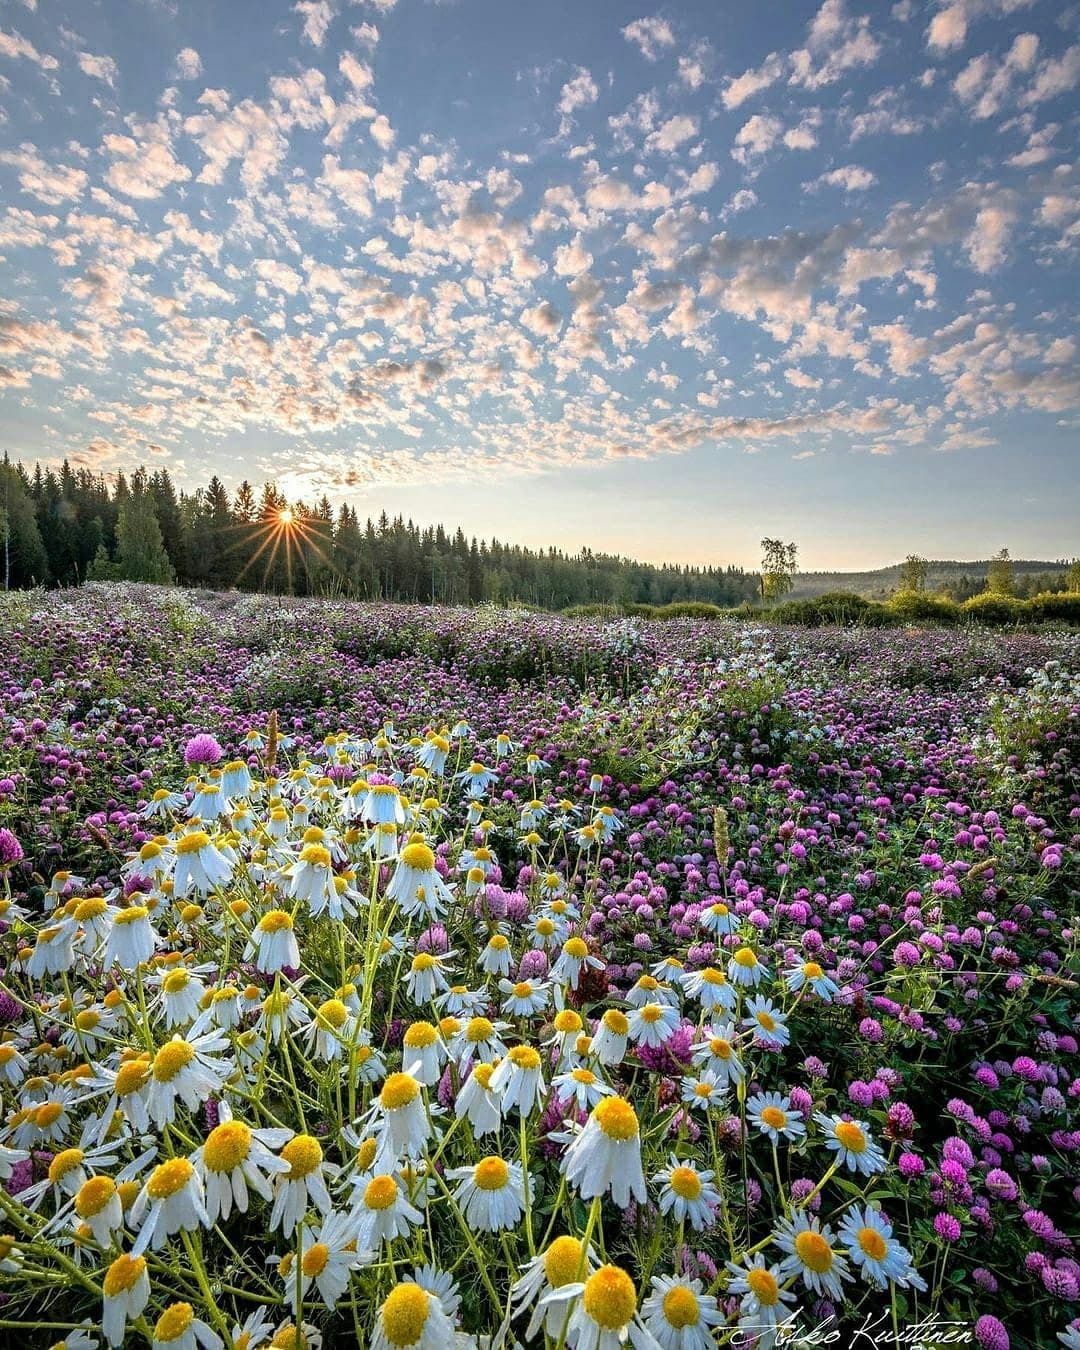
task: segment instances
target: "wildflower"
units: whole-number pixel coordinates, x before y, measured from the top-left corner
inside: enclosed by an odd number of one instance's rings
[[[693,1061],[696,1067],[707,1069],[725,1085],[736,1085],[745,1077],[745,1069],[736,1049],[737,1037],[734,1025],[729,1022],[710,1027],[706,1026],[702,1030],[705,1039],[692,1045]]]
[[[601,1098],[610,1094],[613,1090],[600,1080],[587,1068],[577,1067],[555,1077],[552,1082],[553,1090],[561,1102],[573,1102],[578,1110],[589,1110],[597,1104]]]
[[[808,985],[814,994],[826,1002],[831,1002],[839,990],[837,984],[826,975],[820,964],[814,961],[807,961],[795,967],[785,975],[785,984],[791,992],[798,992]]]
[[[381,1244],[409,1234],[414,1226],[422,1222],[422,1212],[413,1206],[398,1179],[391,1173],[382,1173],[369,1177],[358,1178],[356,1185],[356,1197],[350,1217],[355,1231],[357,1246],[362,1249],[377,1249]]]
[[[192,1155],[191,1160],[203,1184],[208,1221],[212,1225],[220,1219],[228,1219],[234,1203],[241,1214],[248,1209],[248,1187],[269,1202],[273,1194],[271,1178],[289,1171],[290,1164],[274,1152],[287,1142],[292,1132],[284,1128],[254,1128],[233,1117],[227,1104],[223,1102],[219,1108],[219,1122],[210,1132],[205,1141]]]
[[[215,847],[207,833],[201,830],[195,830],[180,837],[175,846],[176,862],[173,879],[174,895],[178,900],[193,892],[198,895],[204,895],[227,884],[231,877],[233,869],[227,858]]]
[[[502,1105],[499,1095],[491,1088],[491,1082],[496,1066],[491,1063],[479,1063],[474,1065],[471,1072],[458,1093],[455,1105],[455,1114],[459,1119],[467,1115],[475,1138],[499,1131],[502,1118]]]
[[[411,917],[421,912],[431,921],[441,918],[453,902],[453,893],[436,870],[434,851],[421,840],[414,840],[402,848],[387,890],[387,898],[398,905],[406,916]]]
[[[309,842],[301,849],[297,863],[292,867],[289,883],[289,897],[307,903],[313,915],[321,913],[336,895],[331,851],[321,843]]]
[[[647,1003],[633,1010],[628,1017],[630,1038],[637,1046],[660,1047],[672,1038],[682,1019],[678,1009],[668,1004],[654,1003]]]
[[[565,1316],[567,1305],[572,1303],[567,1336],[579,1350],[619,1350],[629,1337],[633,1345],[641,1350],[654,1350],[655,1343],[637,1313],[637,1292],[631,1277],[619,1267],[609,1264],[600,1267],[582,1283],[577,1282],[559,1287],[544,1297],[541,1304],[561,1308]]]
[[[806,1128],[800,1116],[793,1110],[790,1098],[777,1092],[769,1092],[756,1095],[747,1102],[746,1112],[749,1120],[776,1145],[782,1136],[793,1142],[806,1134]]]
[[[740,1296],[740,1329],[760,1335],[774,1331],[780,1321],[786,1320],[788,1313],[785,1305],[794,1302],[795,1295],[792,1291],[782,1288],[783,1278],[779,1265],[768,1266],[759,1253],[752,1258],[744,1254],[742,1265],[732,1262],[727,1262],[727,1268],[733,1277],[728,1282],[727,1293]]]
[[[174,1158],[157,1165],[139,1193],[130,1210],[130,1223],[141,1230],[132,1249],[132,1256],[138,1256],[149,1246],[157,1250],[172,1233],[183,1230],[192,1231],[201,1226],[211,1226],[205,1206],[202,1180],[191,1161],[185,1158]]]
[[[465,786],[467,794],[470,798],[476,799],[485,795],[491,785],[498,780],[498,774],[487,768],[478,761],[472,761],[465,770],[461,771],[454,776],[456,780],[462,782]]]
[[[707,967],[698,971],[686,972],[682,981],[684,990],[689,997],[697,999],[703,1011],[708,1015],[718,1008],[728,1012],[734,1009],[737,999],[737,991],[722,972],[712,967]]]
[[[796,1273],[808,1288],[820,1295],[842,1299],[842,1281],[852,1278],[846,1260],[834,1248],[834,1236],[827,1224],[823,1229],[817,1217],[809,1217],[803,1212],[797,1212],[793,1219],[783,1219],[773,1240],[780,1249],[788,1254],[780,1263],[781,1274],[786,1277]]]
[[[545,1092],[540,1055],[532,1046],[519,1045],[511,1048],[496,1068],[490,1079],[490,1090],[500,1097],[500,1105],[503,1113],[507,1114],[516,1108],[521,1116],[527,1115],[542,1105]]]
[[[511,1028],[503,1021],[492,1022],[484,1016],[473,1016],[455,1039],[452,1049],[455,1060],[460,1068],[467,1069],[472,1060],[494,1061],[506,1054],[506,1047],[500,1036]]]
[[[757,987],[766,976],[768,972],[755,953],[750,947],[742,946],[734,953],[728,964],[728,977],[734,983],[743,987]]]
[[[478,961],[481,970],[490,975],[502,977],[508,976],[512,967],[512,959],[509,940],[503,933],[495,933],[490,938]]]
[[[702,911],[699,920],[700,924],[708,931],[720,937],[726,936],[735,931],[738,926],[738,918],[730,909],[727,904],[718,900]]]
[[[693,1109],[706,1112],[710,1109],[722,1106],[726,1101],[726,1081],[707,1069],[700,1072],[697,1077],[683,1077],[681,1084],[682,1101]]]
[[[711,1225],[721,1200],[720,1191],[712,1184],[715,1173],[710,1170],[701,1172],[691,1161],[681,1161],[672,1156],[668,1167],[652,1178],[653,1184],[661,1187],[660,1208],[662,1214],[672,1213],[677,1221],[682,1222],[688,1219],[695,1230],[699,1231]]]
[[[602,970],[605,963],[598,957],[592,955],[583,939],[575,936],[570,938],[563,943],[561,953],[552,968],[552,977],[558,984],[569,984],[570,988],[577,991],[582,970]]]
[[[203,1350],[222,1350],[224,1343],[221,1337],[203,1321],[195,1316],[192,1306],[185,1302],[176,1302],[168,1306],[155,1324],[152,1342],[152,1350]]]
[[[713,1328],[722,1325],[725,1319],[715,1297],[703,1291],[703,1281],[682,1279],[672,1276],[653,1276],[651,1282],[653,1292],[643,1301],[642,1314],[645,1326],[664,1350],[712,1350],[715,1344]]]
[[[85,1179],[74,1198],[74,1213],[80,1223],[85,1223],[89,1228],[96,1243],[106,1250],[111,1244],[113,1235],[123,1224],[123,1208],[117,1184],[112,1177],[105,1175],[96,1175]]]
[[[854,1206],[845,1215],[840,1225],[839,1236],[847,1247],[849,1256],[865,1281],[873,1287],[884,1289],[890,1281],[900,1286],[926,1290],[925,1282],[915,1272],[909,1252],[892,1237],[892,1228],[880,1212],[869,1206],[861,1208]]]
[[[34,948],[28,963],[27,972],[31,979],[39,981],[47,975],[62,974],[70,970],[75,961],[74,941],[77,935],[77,929],[73,919],[65,918],[59,922],[38,930]]]
[[[337,998],[329,998],[319,1006],[308,1030],[308,1041],[309,1053],[313,1052],[318,1059],[329,1062],[335,1061],[345,1053],[345,1045],[355,1038],[355,1028],[352,1015],[344,1002]]]
[[[459,1182],[454,1194],[469,1227],[478,1232],[497,1232],[515,1227],[524,1212],[526,1183],[521,1165],[515,1162],[507,1163],[497,1155],[490,1155],[473,1166],[448,1170],[448,1179]]]
[[[514,983],[507,979],[501,979],[499,983],[499,987],[504,996],[502,1011],[509,1016],[530,1017],[547,1007],[550,985],[540,980],[527,979]]]
[[[411,1071],[420,1083],[426,1086],[432,1086],[438,1082],[443,1064],[447,1056],[447,1051],[437,1028],[428,1021],[417,1021],[409,1025],[405,1032],[403,1041],[405,1058],[411,1065]]]
[[[741,1025],[754,1033],[755,1043],[770,1049],[778,1049],[787,1045],[791,1039],[785,1016],[769,999],[756,994],[746,1002],[746,1012]]]
[[[397,1284],[390,1292],[378,1312],[371,1350],[445,1350],[454,1345],[454,1330],[452,1314],[448,1314],[441,1298],[414,1278]]]
[[[402,1157],[419,1157],[431,1131],[419,1080],[411,1072],[396,1072],[388,1076],[367,1117],[371,1124],[378,1143],[376,1166],[395,1165]]]
[[[109,1266],[102,1284],[103,1296],[102,1330],[110,1346],[119,1346],[123,1343],[127,1321],[135,1321],[141,1316],[150,1298],[150,1285],[145,1257],[122,1253]]]
[[[600,1019],[600,1023],[592,1042],[592,1051],[603,1065],[612,1066],[620,1064],[625,1056],[630,1027],[628,1017],[618,1009],[608,1009]]]
[[[405,978],[405,985],[410,997],[415,1003],[422,1004],[432,1001],[437,994],[448,989],[449,985],[444,972],[444,963],[456,954],[451,951],[439,956],[434,955],[429,952],[419,952],[414,956],[408,973]]]
[[[313,1201],[324,1215],[331,1213],[332,1204],[325,1180],[323,1150],[317,1139],[308,1134],[296,1134],[280,1149],[279,1160],[287,1165],[287,1170],[278,1171],[273,1184],[273,1202],[270,1223],[271,1232],[280,1227],[287,1238],[291,1235]]]
[[[533,1311],[526,1333],[526,1340],[531,1341],[543,1327],[547,1335],[557,1340],[568,1311],[560,1303],[546,1300],[548,1294],[587,1279],[595,1270],[595,1255],[591,1247],[586,1252],[580,1240],[570,1236],[559,1236],[547,1248],[527,1263],[511,1291],[515,1318],[531,1306]]]
[[[866,1176],[885,1170],[886,1163],[884,1155],[868,1133],[868,1127],[862,1122],[845,1120],[838,1116],[830,1116],[816,1112],[814,1118],[826,1132],[826,1146],[837,1154],[837,1160],[850,1170]]]
[[[333,1309],[347,1291],[351,1271],[370,1259],[370,1254],[358,1251],[352,1236],[352,1223],[347,1215],[333,1213],[324,1219],[317,1233],[306,1225],[302,1228],[300,1247],[300,1280],[301,1296],[305,1295],[313,1281],[327,1309]],[[290,1294],[295,1284],[290,1280]]]
[[[224,1038],[209,1033],[186,1039],[177,1035],[158,1049],[150,1067],[150,1084],[147,1105],[148,1113],[159,1129],[175,1120],[175,1104],[178,1099],[193,1112],[205,1098],[218,1091],[229,1071],[228,1066],[216,1056],[229,1045]]]
[[[611,1192],[614,1203],[624,1210],[632,1197],[642,1204],[647,1195],[642,1166],[638,1118],[631,1104],[622,1097],[610,1095],[594,1107],[585,1128],[568,1146],[560,1165],[569,1182],[577,1188],[582,1198],[587,1200]]]

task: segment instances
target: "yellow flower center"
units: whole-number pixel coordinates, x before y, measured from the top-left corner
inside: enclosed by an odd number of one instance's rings
[[[62,1102],[47,1102],[38,1107],[34,1115],[35,1124],[40,1128],[47,1128],[55,1124],[65,1110]]]
[[[194,1171],[193,1166],[187,1158],[177,1158],[158,1165],[154,1170],[147,1185],[148,1194],[153,1199],[166,1199],[180,1192],[189,1183]]]
[[[485,874],[481,868],[474,866],[467,871],[467,880],[474,884],[479,884],[485,881]]]
[[[835,1127],[835,1136],[845,1148],[854,1153],[862,1153],[867,1147],[867,1138],[863,1131],[852,1122],[840,1121]]]
[[[404,865],[417,871],[430,872],[435,869],[435,853],[429,846],[422,842],[414,842],[409,844],[401,851],[400,860]]]
[[[314,1278],[318,1276],[324,1271],[329,1260],[330,1253],[328,1245],[321,1243],[316,1243],[303,1254],[301,1265],[304,1275],[310,1278]]]
[[[191,1305],[183,1302],[177,1302],[166,1309],[157,1322],[154,1335],[156,1341],[167,1343],[180,1338],[188,1331],[194,1319],[194,1313]]]
[[[144,1059],[137,1059],[121,1065],[117,1072],[115,1082],[115,1091],[118,1097],[124,1097],[138,1091],[145,1083],[150,1071],[150,1064]],[[166,1078],[159,1078],[159,1081],[170,1081]]]
[[[626,1272],[614,1265],[605,1265],[586,1280],[583,1296],[585,1310],[595,1323],[606,1331],[621,1331],[631,1320],[637,1308],[637,1293],[633,1282]]]
[[[148,917],[148,908],[141,905],[134,905],[118,912],[113,923],[117,926],[125,926],[132,925]]]
[[[664,1317],[671,1327],[679,1329],[697,1325],[700,1319],[698,1300],[691,1289],[683,1285],[677,1285],[665,1295],[662,1305]]]
[[[539,1053],[533,1048],[529,1046],[515,1046],[509,1052],[508,1057],[515,1066],[523,1070],[535,1070],[540,1068],[541,1060]]]
[[[103,1283],[103,1291],[106,1298],[116,1297],[133,1289],[146,1270],[146,1261],[143,1256],[134,1257],[124,1252],[109,1267]]]
[[[551,1287],[558,1288],[577,1280],[581,1260],[582,1248],[579,1240],[568,1236],[560,1236],[552,1243],[544,1254],[543,1261],[546,1279]]]
[[[190,974],[184,967],[172,971],[164,978],[162,986],[164,992],[168,994],[177,994],[183,991],[189,983],[191,978]]]
[[[799,1233],[795,1238],[794,1245],[796,1253],[806,1268],[819,1274],[828,1271],[833,1263],[834,1253],[828,1241],[819,1233],[807,1230]]]
[[[283,1327],[274,1335],[269,1344],[271,1350],[307,1350],[309,1342],[307,1336],[302,1331],[298,1331],[294,1325],[290,1324]]]
[[[49,1165],[48,1173],[49,1181],[54,1184],[58,1184],[67,1173],[81,1166],[85,1158],[84,1152],[78,1148],[68,1148],[56,1154]]]
[[[575,960],[584,960],[588,954],[588,948],[586,943],[581,939],[577,937],[572,937],[566,941],[563,947],[563,953]]]
[[[259,930],[264,933],[270,934],[293,929],[293,918],[288,912],[279,909],[270,911],[262,917],[258,925]]]
[[[596,1076],[589,1069],[577,1068],[572,1071],[571,1076],[575,1082],[590,1086],[596,1083]]]
[[[176,844],[176,853],[181,856],[194,854],[211,845],[210,836],[205,831],[193,831],[180,839]]]
[[[723,973],[713,968],[709,967],[701,970],[701,978],[704,983],[717,987],[725,985],[727,981]]]
[[[730,1042],[723,1038],[715,1037],[710,1039],[709,1043],[710,1053],[715,1057],[724,1060],[730,1059],[732,1052],[732,1047]]]
[[[365,1188],[363,1200],[365,1206],[369,1209],[379,1211],[387,1209],[393,1205],[398,1193],[398,1186],[394,1176],[387,1174],[383,1174],[375,1177],[370,1180]]]
[[[437,963],[434,957],[429,953],[418,953],[413,959],[411,966],[411,970],[415,972],[427,971],[435,967]]]
[[[491,1077],[496,1065],[484,1063],[476,1065],[473,1071],[473,1075],[484,1090],[489,1089]]]
[[[565,1009],[556,1014],[554,1021],[555,1030],[561,1034],[578,1034],[583,1028],[583,1021],[579,1014],[571,1009]]]
[[[655,1024],[661,1020],[663,1016],[663,1008],[660,1004],[652,1003],[648,1003],[643,1006],[640,1011],[640,1017],[643,1022],[650,1025]]]
[[[504,1189],[509,1179],[509,1170],[507,1164],[500,1158],[496,1156],[488,1156],[475,1166],[473,1176],[474,1184],[480,1189],[486,1191],[494,1191]]]
[[[373,1137],[369,1137],[362,1142],[357,1151],[356,1164],[359,1171],[363,1172],[369,1169],[373,1163],[377,1152],[377,1140]]]
[[[629,1031],[629,1023],[627,1018],[619,1009],[610,1009],[603,1014],[603,1022],[608,1031],[617,1036],[626,1036]]]
[[[755,1015],[755,1019],[759,1026],[767,1032],[771,1032],[775,1031],[777,1024],[775,1019],[770,1013],[765,1010],[759,1010]]]
[[[105,900],[100,897],[92,897],[82,901],[75,907],[74,916],[77,922],[83,922],[99,917],[106,912],[107,906]]]
[[[182,1040],[174,1040],[160,1047],[155,1056],[153,1063],[153,1076],[157,1082],[166,1083],[173,1081],[182,1070],[195,1059],[195,1051],[190,1044]]]
[[[337,1031],[343,1027],[349,1015],[347,1006],[340,999],[332,998],[322,1003],[317,1012],[317,1017],[320,1029]]]
[[[695,1200],[699,1198],[702,1192],[702,1183],[696,1171],[690,1167],[680,1166],[672,1170],[669,1184],[676,1195],[685,1200]]]
[[[318,1141],[310,1135],[299,1134],[285,1144],[280,1153],[280,1157],[290,1164],[290,1172],[286,1175],[293,1180],[302,1179],[317,1169],[323,1158],[323,1151]]]
[[[555,924],[551,919],[545,916],[538,919],[535,926],[535,930],[537,934],[543,937],[550,937],[555,931]]]
[[[404,1045],[409,1048],[419,1049],[433,1045],[438,1039],[438,1031],[431,1023],[424,1021],[412,1023],[406,1031],[404,1037]]]
[[[488,945],[492,949],[498,951],[506,951],[509,947],[509,941],[504,934],[496,934],[491,937]]]
[[[760,1113],[760,1119],[767,1125],[776,1130],[782,1130],[787,1125],[787,1113],[778,1107],[772,1105],[764,1107]]]
[[[244,1122],[236,1120],[219,1123],[210,1133],[204,1146],[203,1158],[208,1171],[225,1173],[233,1171],[248,1157],[253,1133]]]
[[[774,1306],[779,1298],[779,1288],[776,1280],[769,1271],[762,1268],[755,1268],[748,1271],[746,1279],[751,1292],[755,1295],[762,1306],[769,1307]]]
[[[824,973],[823,969],[818,963],[810,961],[803,964],[802,968],[802,972],[805,977],[810,980],[821,979]]]
[[[383,1110],[394,1110],[406,1106],[416,1099],[420,1090],[419,1085],[413,1077],[406,1073],[393,1073],[387,1077],[380,1093],[380,1104]]]
[[[638,1118],[634,1109],[625,1099],[617,1096],[607,1097],[594,1108],[592,1116],[600,1130],[610,1139],[618,1141],[627,1141],[637,1137],[639,1130]]]
[[[429,1294],[414,1283],[400,1283],[392,1290],[382,1307],[381,1318],[383,1335],[393,1347],[410,1347],[416,1345],[423,1333],[430,1311]]]
[[[744,947],[738,950],[734,956],[735,962],[742,967],[748,969],[754,968],[758,963],[755,953],[750,948]]]
[[[875,1261],[883,1260],[887,1252],[887,1245],[881,1234],[875,1229],[871,1227],[862,1227],[857,1234],[857,1240],[861,1249],[866,1256]]]
[[[495,1030],[493,1024],[485,1017],[474,1017],[468,1024],[465,1032],[466,1040],[474,1044],[486,1041],[494,1035]]]
[[[93,1176],[83,1183],[75,1197],[75,1210],[79,1217],[85,1220],[95,1216],[103,1210],[116,1192],[115,1182],[108,1176]]]

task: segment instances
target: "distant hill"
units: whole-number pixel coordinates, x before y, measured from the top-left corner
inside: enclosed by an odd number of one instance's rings
[[[855,592],[867,599],[883,600],[898,588],[902,564],[898,563],[890,566],[863,572],[803,572],[798,574],[790,598],[809,598],[831,591]],[[961,600],[983,589],[990,560],[965,561],[937,560],[928,562],[926,590],[931,593],[943,592]],[[1040,582],[1061,578],[1069,565],[1065,561],[1027,560],[1013,559],[1012,566],[1018,592],[1023,593],[1043,588]]]

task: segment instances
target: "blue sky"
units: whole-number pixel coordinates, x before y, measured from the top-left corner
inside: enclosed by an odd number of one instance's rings
[[[804,567],[875,566],[915,550],[935,556],[1060,556],[1080,550],[1076,519],[1078,377],[1075,298],[1080,209],[1075,160],[1080,11],[1043,0],[916,0],[669,4],[394,0],[9,0],[0,13],[0,378],[5,446],[15,455],[115,469],[167,466],[181,486],[273,478],[294,497],[329,497],[527,543],[587,544],[652,559],[754,563],[763,533],[797,539]]]

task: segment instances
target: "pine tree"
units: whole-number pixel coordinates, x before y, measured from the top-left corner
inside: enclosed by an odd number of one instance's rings
[[[130,491],[120,509],[117,531],[118,543],[117,561],[120,576],[126,580],[166,585],[174,581],[175,575],[164,546],[153,497],[144,473],[140,470],[133,478]]]

